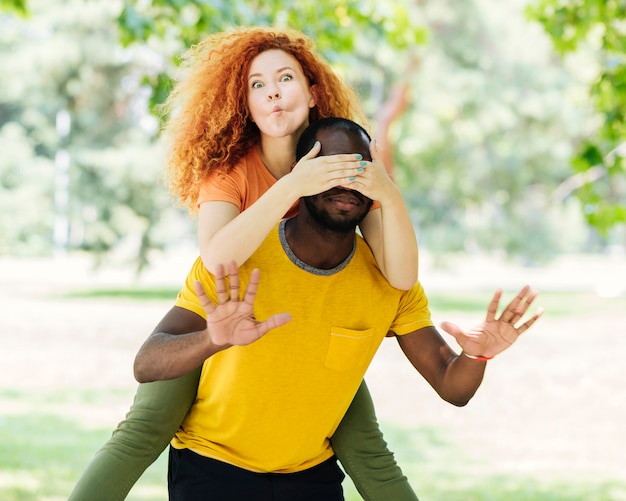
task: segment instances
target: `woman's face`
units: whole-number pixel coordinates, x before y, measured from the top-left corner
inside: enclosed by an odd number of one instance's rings
[[[260,130],[262,135],[273,137],[283,137],[300,133],[308,124],[309,109],[316,105],[315,99],[308,81],[303,72],[300,64],[290,53],[277,49],[271,49],[261,53],[254,58],[249,69],[248,80],[248,106],[252,119]]]

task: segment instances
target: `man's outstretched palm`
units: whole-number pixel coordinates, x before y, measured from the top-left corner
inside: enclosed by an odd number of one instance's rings
[[[527,320],[520,325],[519,322],[535,299],[537,292],[531,290],[529,286],[525,286],[518,294],[505,308],[500,316],[496,317],[499,302],[503,291],[498,290],[494,295],[489,305],[486,317],[482,323],[471,329],[466,331],[454,324],[449,322],[442,323],[442,328],[454,337],[458,343],[468,355],[492,358],[512,345],[522,333],[526,331],[539,317],[542,313],[541,308]]]
[[[258,286],[260,274],[259,270],[253,270],[243,298],[239,298],[240,285],[237,267],[235,262],[228,262],[229,291],[226,286],[224,265],[218,265],[215,274],[215,284],[218,302],[216,306],[206,294],[200,282],[195,281],[195,289],[201,303],[207,315],[207,329],[212,342],[219,346],[236,345],[243,346],[253,343],[272,329],[282,326],[291,320],[291,315],[287,313],[276,314],[264,321],[258,322],[254,316],[254,303]]]

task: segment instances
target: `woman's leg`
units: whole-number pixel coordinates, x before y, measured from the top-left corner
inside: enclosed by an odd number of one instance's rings
[[[352,479],[358,491],[366,501],[416,501],[418,498],[395,461],[393,454],[388,448],[379,427],[370,393],[363,380],[347,412],[335,433],[331,439],[331,443],[335,453],[345,470]]]
[[[201,367],[190,373],[174,380],[140,384],[135,397],[134,402],[125,419],[119,424],[109,440],[96,454],[83,473],[67,501],[112,501],[125,499],[129,491],[142,474],[159,456],[168,444],[179,427],[195,399],[201,371]]]

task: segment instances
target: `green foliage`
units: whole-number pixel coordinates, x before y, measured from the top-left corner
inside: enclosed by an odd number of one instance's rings
[[[157,123],[146,110],[150,89],[141,81],[154,65],[143,49],[122,49],[117,42],[118,34],[113,20],[116,13],[105,2],[73,0],[72,2],[34,3],[32,17],[25,20],[7,18],[0,37],[0,47],[4,55],[0,63],[0,71],[13,77],[0,79],[0,146],[5,153],[0,161],[0,254],[48,255],[53,251],[87,250],[100,258],[118,249],[126,259],[137,261],[138,270],[147,264],[150,251],[166,244],[172,236],[163,239],[163,227],[171,223],[175,210],[161,182],[162,156],[154,144]]]
[[[37,156],[34,151],[35,145],[33,139],[28,137],[28,129],[15,121],[0,128],[0,151],[4,152],[0,165],[0,254],[15,253],[24,256],[37,255],[49,249],[50,241],[45,235],[50,233],[49,229],[52,224],[51,211],[45,212],[40,211],[43,205],[51,203],[52,193],[50,188],[53,184],[53,173],[52,160]],[[21,224],[14,224],[17,219]],[[39,181],[34,184],[33,179]]]
[[[193,221],[174,207],[160,181],[163,153],[154,145],[159,124],[151,114],[170,92],[170,76],[182,51],[211,32],[245,24],[289,26],[310,34],[320,51],[357,90],[372,121],[394,82],[407,82],[412,90],[410,107],[392,129],[397,178],[418,228],[420,245],[435,252],[499,249],[529,264],[544,263],[560,251],[585,242],[582,216],[572,214],[573,200],[562,187],[572,177],[569,163],[576,140],[585,150],[572,164],[582,180],[575,187],[589,221],[604,229],[623,217],[622,204],[606,205],[623,194],[623,165],[620,154],[607,155],[607,146],[621,134],[621,107],[613,105],[606,135],[588,138],[589,105],[584,99],[572,100],[580,88],[565,65],[554,65],[546,38],[520,15],[524,1],[506,2],[443,0],[437,3],[354,1],[250,2],[154,0],[110,3],[99,0],[33,1],[29,20],[8,14],[2,17],[0,71],[8,77],[0,79],[0,146],[6,153],[0,159],[0,254],[49,254],[54,248],[91,251],[100,259],[111,256],[137,260],[139,269],[148,262],[150,251],[185,238],[194,239]],[[601,102],[614,103],[614,91],[625,84],[616,64],[601,83]],[[72,120],[67,135],[59,135],[54,122],[66,112]],[[68,153],[67,180],[56,157],[58,150]],[[411,61],[421,54],[417,71],[411,71]]]
[[[162,49],[165,41],[173,65],[183,49],[196,43],[208,34],[241,26],[267,26],[288,27],[300,30],[310,36],[327,59],[337,65],[348,65],[354,60],[359,48],[364,46],[368,51],[390,48],[400,53],[413,50],[414,46],[423,44],[425,40],[425,31],[421,22],[417,19],[415,7],[409,1],[397,1],[383,6],[374,0],[359,1],[349,0],[337,2],[306,0],[291,4],[280,0],[250,2],[246,1],[166,0],[143,2],[136,0],[125,0],[118,21],[121,41],[126,47],[135,44],[159,45]],[[150,105],[153,110],[165,99],[169,90],[170,80],[167,67],[163,72],[149,81],[153,89]]]
[[[425,13],[430,30],[428,51],[418,73],[410,80],[413,90],[413,107],[396,127],[397,160],[400,167],[397,177],[419,226],[419,244],[436,252],[502,250],[509,256],[531,265],[545,263],[579,239],[575,230],[570,235],[563,227],[566,207],[551,195],[570,175],[569,158],[572,152],[572,138],[582,135],[586,110],[570,99],[575,82],[564,67],[555,64],[549,57],[548,40],[522,16],[522,2],[476,2],[439,2]],[[579,214],[575,212],[568,226],[584,233]]]
[[[28,9],[26,0],[0,0],[0,12],[4,11],[17,13],[18,14],[24,16],[28,15]]]
[[[148,113],[153,112],[169,93],[171,71],[182,51],[210,32],[247,24],[293,26],[310,34],[329,59],[337,61],[354,52],[355,46],[367,36],[390,37],[389,45],[401,49],[424,37],[419,23],[410,23],[409,6],[378,7],[375,2],[306,2],[286,7],[279,1],[251,3],[247,2],[166,1],[109,3],[97,0],[48,3],[36,0],[30,6],[33,16],[26,21],[7,17],[0,44],[5,57],[0,64],[3,74],[15,76],[0,81],[0,142],[13,145],[10,155],[0,160],[0,192],[5,193],[0,206],[13,209],[5,214],[19,214],[18,218],[0,217],[0,253],[40,254],[58,250],[87,250],[100,259],[117,250],[131,259],[136,255],[139,269],[147,264],[150,251],[177,240],[176,234],[185,231],[193,238],[192,224],[181,225],[175,222],[179,215],[160,182],[163,155],[154,145],[158,124]],[[54,127],[60,113],[70,118],[68,130],[60,135]],[[55,161],[59,151],[69,160],[67,166]],[[37,165],[46,172],[35,176]],[[174,226],[179,229],[173,234],[167,234]]]
[[[375,38],[386,41],[397,49],[403,49],[423,41],[423,29],[416,23],[410,2],[394,2],[384,7],[371,0],[362,1],[348,0],[337,2],[306,0],[293,4],[277,0],[258,2],[193,0],[189,1],[171,0],[156,0],[148,3],[135,0],[125,0],[122,11],[118,19],[123,43],[148,42],[152,39],[179,39],[185,48],[210,33],[235,27],[251,25],[289,27],[301,30],[314,38],[318,47],[325,52],[329,50],[339,54],[353,52],[358,33],[365,30],[378,34]]]
[[[549,35],[557,52],[563,57],[590,53],[595,66],[594,73],[588,82],[589,94],[598,116],[598,125],[590,136],[581,142],[572,160],[573,168],[580,173],[601,167],[605,175],[586,184],[577,193],[582,202],[587,220],[606,237],[615,225],[626,223],[626,174],[622,160],[626,138],[626,28],[626,3],[615,0],[587,0],[583,1],[541,0],[527,9],[529,16],[538,21]]]

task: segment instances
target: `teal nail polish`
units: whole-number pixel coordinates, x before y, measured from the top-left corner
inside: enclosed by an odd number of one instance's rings
[[[320,142],[319,141],[315,141],[314,146],[315,147],[319,146]]]
[[[349,181],[354,181],[355,179],[355,177],[353,176],[349,178]]]
[[[365,161],[361,161],[360,164],[362,167],[366,166],[367,164],[367,162]]]
[[[361,160],[363,158],[361,154],[356,154],[356,158],[357,160]]]
[[[364,168],[362,167],[360,167],[356,170],[359,172],[363,172],[364,170]]]

